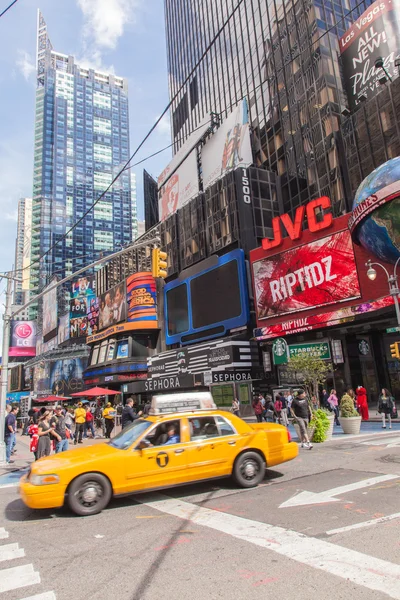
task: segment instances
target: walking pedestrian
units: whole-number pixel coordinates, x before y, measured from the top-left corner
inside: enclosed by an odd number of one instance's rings
[[[108,402],[105,407],[102,414],[104,419],[105,419],[105,436],[108,440],[109,439],[111,438],[111,434],[114,427],[114,425],[115,411],[110,402]]]
[[[287,407],[288,415],[290,415],[290,410],[292,401],[294,397],[293,390],[291,389],[289,389],[289,391],[287,394]]]
[[[78,402],[78,405],[74,412],[75,422],[75,433],[74,446],[78,443],[83,443],[82,438],[84,430],[86,419],[86,410],[83,406],[82,402]]]
[[[11,412],[10,410],[5,418],[5,433],[4,431],[6,450],[6,460],[7,464],[12,464],[14,461],[11,460],[11,455],[16,442],[16,434],[17,420],[16,416],[18,412],[18,407],[14,406],[15,407],[11,407]]]
[[[235,397],[232,402],[232,413],[236,416],[240,417],[240,405],[238,399]]]
[[[134,408],[134,400],[131,396],[127,400],[125,405],[122,411],[121,419],[122,429],[126,428],[128,426],[141,416],[143,415],[142,411],[136,412]]]
[[[69,437],[70,433],[66,426],[65,420],[66,418],[63,414],[61,405],[57,405],[55,409],[55,414],[51,418],[49,422],[50,424],[58,435],[60,439],[56,443],[55,453],[59,453],[68,450],[69,446]]]
[[[272,397],[268,395],[266,398],[266,402],[265,409],[264,417],[266,422],[275,422],[277,415]]]
[[[393,428],[392,427],[392,416],[394,405],[394,399],[387,388],[383,388],[379,397],[378,404],[378,412],[382,417],[382,428],[386,428],[386,417],[389,424],[389,429]]]
[[[301,441],[301,448],[312,449],[313,446],[309,439],[307,429],[310,419],[311,421],[312,416],[308,400],[305,395],[305,391],[300,391],[297,395],[292,401],[291,406],[291,412],[298,425],[299,425]]]
[[[264,410],[264,408],[262,404],[259,396],[255,396],[253,400],[252,406],[258,423],[262,422],[262,417]]]
[[[38,440],[39,442],[38,429],[38,425],[35,423],[31,423],[28,427],[28,434],[30,437],[30,450],[34,455],[35,462],[37,460]]]
[[[339,404],[335,389],[332,389],[329,397],[328,398],[328,403],[334,413],[335,417],[335,424],[340,427],[340,423],[338,418],[339,416]]]
[[[69,408],[66,410],[65,417],[65,424],[70,433],[70,438],[74,437],[73,436],[74,413],[73,409]]]
[[[95,437],[94,422],[94,416],[90,407],[91,406],[88,406],[85,419],[86,419],[85,424],[84,438],[88,438],[88,431],[90,431],[92,439],[96,438]]]
[[[288,415],[288,409],[287,405],[288,399],[287,401],[288,394],[286,391],[280,398],[282,404],[281,413],[281,422],[284,426],[288,427],[289,426]]]
[[[38,428],[38,434],[39,438],[37,452],[37,458],[39,459],[45,456],[49,456],[51,452],[51,444],[50,435],[59,441],[62,439],[51,426],[49,422],[50,415],[50,411],[46,410],[39,419]]]
[[[358,386],[356,391],[357,401],[357,408],[360,414],[361,414],[362,420],[369,420],[369,414],[367,398],[367,393],[366,389],[362,386]]]
[[[325,388],[322,390],[321,399],[321,405],[325,408],[331,409],[330,408],[328,401],[329,395],[330,395]]]
[[[275,399],[274,407],[277,417],[279,423],[281,423],[281,417],[282,405],[281,396],[279,395],[277,395]]]

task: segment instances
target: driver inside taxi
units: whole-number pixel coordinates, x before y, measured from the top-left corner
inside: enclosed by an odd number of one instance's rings
[[[156,434],[155,438],[157,443],[153,443],[148,439],[146,439],[148,446],[160,446],[171,445],[175,444],[180,443],[180,437],[178,432],[178,428],[175,424],[170,424],[167,429],[166,434],[161,434],[163,438],[167,433],[167,438],[163,442]]]

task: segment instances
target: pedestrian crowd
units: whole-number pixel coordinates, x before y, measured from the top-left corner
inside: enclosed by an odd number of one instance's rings
[[[31,408],[28,412],[28,419],[23,428],[23,435],[30,435],[30,450],[36,460],[44,456],[49,456],[52,451],[59,453],[69,449],[70,444],[82,444],[84,439],[106,438],[110,440],[117,419],[121,418],[122,429],[142,415],[142,411],[137,412],[135,408],[136,401],[130,396],[123,408],[121,403],[114,406],[109,402],[103,403],[99,397],[95,402],[79,402],[73,407],[65,407],[58,405],[54,408],[44,407],[40,408]],[[15,451],[18,407],[8,405],[5,424],[6,461],[9,465],[14,462],[11,457]],[[149,402],[143,409],[147,415],[150,406]]]

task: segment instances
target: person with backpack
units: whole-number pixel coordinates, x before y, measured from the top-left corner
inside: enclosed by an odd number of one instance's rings
[[[264,408],[261,401],[259,396],[254,398],[252,405],[257,421],[257,422],[261,423],[264,410]]]
[[[394,406],[394,399],[387,388],[383,388],[378,401],[378,412],[382,417],[382,428],[386,428],[386,417],[389,424],[389,429],[393,428],[392,427],[392,417]]]

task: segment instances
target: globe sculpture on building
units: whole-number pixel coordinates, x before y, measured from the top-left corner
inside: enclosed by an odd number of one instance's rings
[[[388,161],[377,168],[366,177],[357,190],[353,204],[353,214],[349,224],[355,242],[357,242],[379,259],[393,264],[400,256],[400,156]]]

